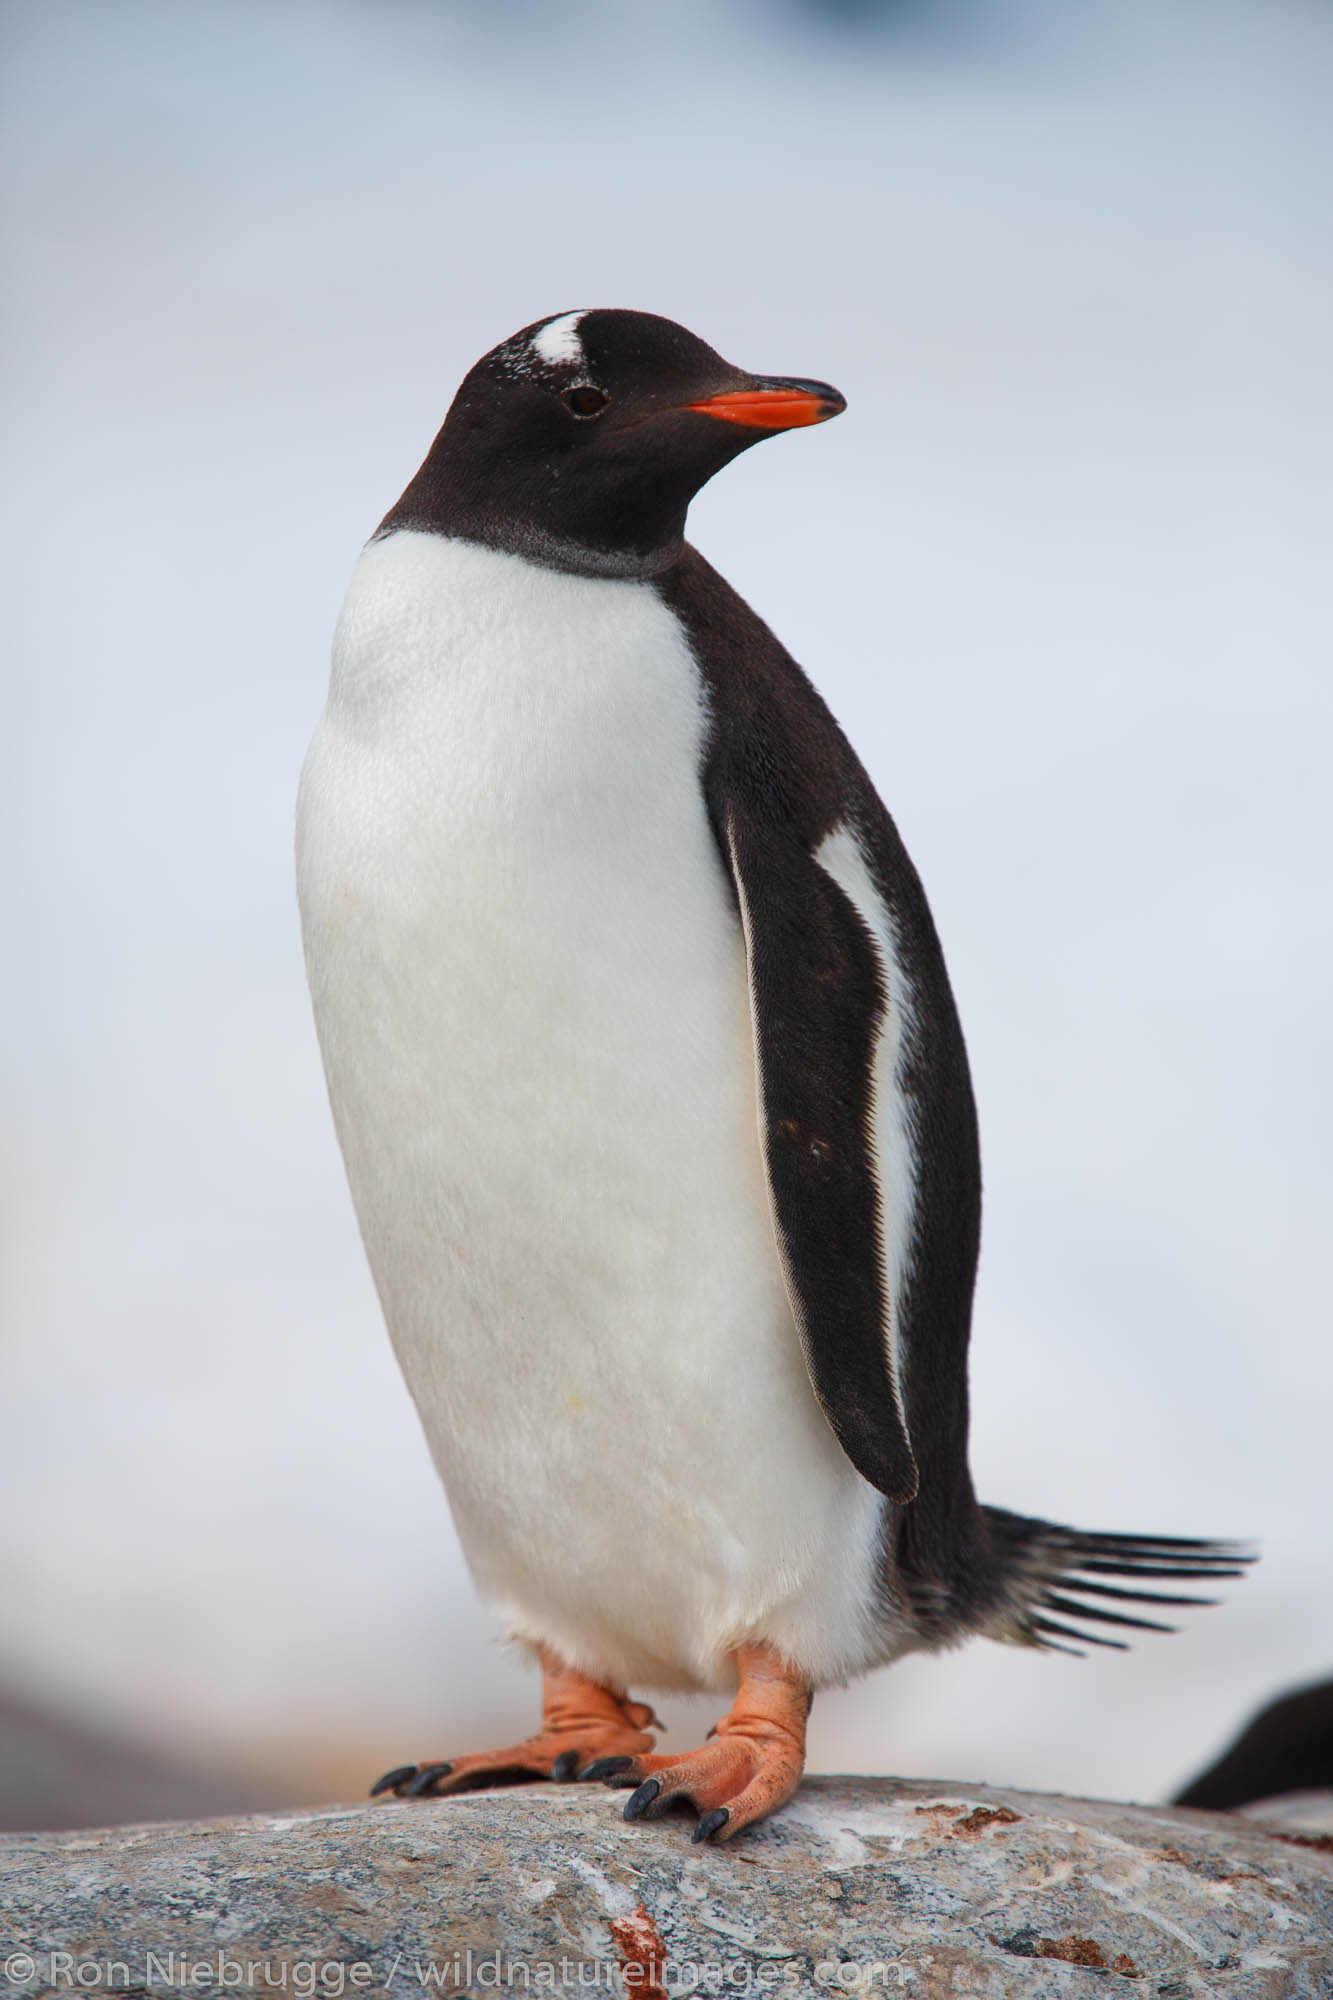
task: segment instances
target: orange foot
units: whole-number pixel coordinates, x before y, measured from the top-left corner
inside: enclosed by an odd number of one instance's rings
[[[510,1747],[419,1765],[394,1767],[372,1786],[371,1797],[388,1791],[401,1798],[432,1797],[547,1778],[567,1783],[592,1760],[604,1761],[651,1750],[653,1739],[646,1728],[659,1726],[650,1706],[630,1701],[621,1691],[602,1686],[542,1655],[543,1727],[536,1735]]]
[[[656,1817],[680,1799],[694,1805],[701,1815],[692,1835],[695,1842],[724,1840],[783,1805],[796,1791],[804,1769],[806,1722],[813,1697],[807,1683],[766,1646],[742,1647],[737,1654],[740,1683],[735,1703],[704,1748],[678,1757],[659,1754],[605,1756],[581,1772],[581,1778],[617,1786],[637,1786],[623,1813],[627,1820]]]

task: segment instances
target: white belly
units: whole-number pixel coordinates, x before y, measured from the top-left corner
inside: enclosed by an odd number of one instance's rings
[[[611,1679],[660,1686],[724,1685],[727,1652],[745,1638],[766,1638],[821,1680],[843,1677],[885,1651],[870,1608],[881,1503],[844,1457],[812,1396],[782,1285],[759,1149],[753,1048],[742,941],[696,780],[705,716],[697,671],[677,622],[647,584],[571,578],[471,544],[402,531],[364,552],[339,624],[329,705],[306,761],[298,817],[298,870],[309,975],[335,1118],[374,1279],[476,1581],[511,1633]]]

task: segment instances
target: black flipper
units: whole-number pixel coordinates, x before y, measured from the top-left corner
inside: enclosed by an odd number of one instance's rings
[[[764,1139],[777,1234],[813,1385],[838,1439],[861,1474],[904,1508],[896,1560],[931,1592],[951,1594],[956,1573],[972,1574],[984,1551],[984,1531],[968,1474],[966,1353],[979,1233],[980,1181],[975,1118],[964,1045],[937,935],[918,876],[874,787],[818,693],[769,629],[697,552],[689,547],[654,586],[684,626],[703,681],[710,722],[700,779],[720,859],[745,904],[757,1049],[763,1075]],[[898,1077],[917,1142],[910,1256],[892,1302],[880,1260],[880,1202],[902,1202],[902,1187],[879,1188],[870,1119],[874,1053],[885,993],[876,939],[852,898],[814,858],[831,834],[851,833],[876,907],[891,928],[895,959],[914,997],[914,1022],[902,1050]]]
[[[784,1274],[812,1385],[844,1451],[863,1477],[894,1501],[910,1501],[919,1481],[893,1363],[889,1302],[880,1251],[881,1202],[872,1143],[875,1038],[886,1001],[872,939],[853,903],[796,839],[771,825],[761,826],[736,798],[726,811],[727,844],[745,935],[760,1087],[762,1139]]]

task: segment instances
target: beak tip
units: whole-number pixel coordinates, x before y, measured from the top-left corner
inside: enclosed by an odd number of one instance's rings
[[[841,414],[847,406],[845,397],[829,384],[802,379],[754,377],[744,389],[724,392],[684,406],[693,411],[749,428],[773,432],[822,423]]]

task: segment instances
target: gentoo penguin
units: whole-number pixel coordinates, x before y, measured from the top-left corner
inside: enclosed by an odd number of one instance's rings
[[[839,414],[845,400],[823,382],[746,374],[675,323],[636,311],[560,312],[503,341],[467,374],[427,458],[360,557],[338,625],[330,697],[303,771],[297,865],[309,980],[337,1130],[378,1295],[479,1591],[543,1673],[543,1723],[525,1742],[389,1771],[374,1789],[413,1798],[542,1777],[632,1786],[631,1820],[688,1800],[700,1839],[724,1839],[789,1799],[800,1779],[812,1692],[919,1649],[941,1649],[974,1634],[1037,1648],[1152,1622],[1124,1608],[1146,1581],[1237,1574],[1231,1544],[1080,1532],[977,1504],[968,1470],[966,1354],[979,1228],[979,1151],[965,1049],[931,911],[893,823],[824,703],[777,638],[682,536],[690,498],[756,441]],[[707,1746],[685,1755],[653,1753],[653,1713],[630,1690],[737,1690]]]

